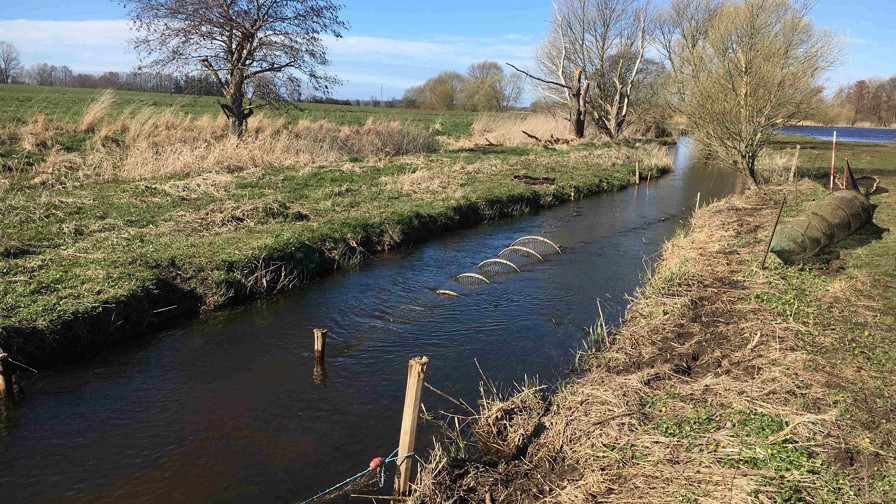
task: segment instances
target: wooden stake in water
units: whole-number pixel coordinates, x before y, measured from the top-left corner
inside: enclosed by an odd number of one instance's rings
[[[635,175],[635,183],[636,185],[640,185],[640,171],[639,160],[636,160]]]
[[[424,380],[428,362],[428,357],[417,357],[409,361],[407,383],[398,452],[397,471],[394,488],[395,496],[407,496],[413,463],[413,455],[409,456],[414,450],[416,432]]]
[[[836,143],[837,133],[835,130],[833,134],[832,154],[832,158],[830,172],[830,179],[829,192],[833,194],[834,188],[834,175],[835,167],[836,147]]]
[[[7,391],[11,389],[11,384],[8,382],[9,376],[7,372],[8,368],[8,364],[6,360],[6,354],[0,351],[0,400],[1,400],[7,397]]]
[[[314,354],[315,360],[319,363],[323,363],[325,359],[325,355],[326,339],[328,332],[326,329],[314,329]]]
[[[696,198],[696,202],[695,211],[699,209],[700,205],[700,200],[701,194],[699,191]]]

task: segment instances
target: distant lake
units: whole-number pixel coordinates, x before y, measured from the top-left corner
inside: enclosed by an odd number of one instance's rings
[[[798,135],[821,139],[832,139],[834,131],[836,131],[838,141],[865,142],[890,143],[896,143],[896,129],[872,128],[843,127],[793,126],[780,129],[779,132],[783,134]]]

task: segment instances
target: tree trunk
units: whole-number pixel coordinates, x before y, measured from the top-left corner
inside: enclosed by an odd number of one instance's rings
[[[758,179],[758,176],[756,170],[756,156],[747,156],[745,159],[747,166],[747,171],[749,176],[754,183],[757,187],[761,185]]]
[[[573,96],[571,101],[570,120],[572,133],[575,138],[580,139],[584,137],[585,131],[585,117],[579,100],[577,96]]]
[[[574,82],[575,87],[571,90],[570,97],[570,118],[571,132],[576,139],[580,139],[584,137],[585,133],[585,126],[587,115],[587,98],[590,87],[590,81],[583,79],[583,68],[577,68],[575,73]]]
[[[244,105],[245,98],[242,80],[233,80],[228,88],[223,91],[230,102],[226,104],[221,103],[221,107],[229,121],[231,133],[238,139],[242,137],[245,132],[247,120],[252,116],[252,108],[246,109]]]
[[[231,133],[237,138],[241,138],[245,131],[246,119],[243,106],[243,97],[242,90],[240,89],[234,91],[230,98],[230,125]]]

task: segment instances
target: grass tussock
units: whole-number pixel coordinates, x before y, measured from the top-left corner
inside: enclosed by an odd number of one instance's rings
[[[23,124],[6,126],[3,135],[5,142],[40,156],[31,166],[24,164],[16,170],[32,174],[36,183],[60,184],[87,180],[144,179],[219,171],[242,171],[287,165],[305,167],[364,158],[398,156],[432,151],[435,147],[433,136],[419,128],[395,121],[377,121],[370,119],[363,125],[338,125],[328,121],[301,120],[289,123],[282,118],[267,118],[262,113],[251,119],[249,132],[240,141],[231,136],[222,115],[191,116],[173,109],[130,108],[113,115],[114,96],[108,91],[88,105],[77,123],[61,122],[50,123],[43,115],[34,116]]]
[[[523,454],[500,463],[483,456],[452,457],[456,439],[434,450],[430,464],[423,469],[415,502],[636,502],[640,503],[727,502],[893,502],[896,488],[896,385],[890,378],[896,366],[892,337],[895,272],[865,263],[868,254],[881,254],[877,261],[891,261],[892,234],[876,241],[861,233],[841,244],[842,257],[808,267],[786,268],[773,258],[765,271],[758,267],[783,189],[754,191],[698,211],[687,234],[666,244],[660,264],[630,305],[622,327],[611,336],[609,348],[582,361],[588,371],[564,385],[550,400],[549,409],[534,405],[525,422],[537,417],[540,428]],[[820,187],[804,182],[791,192],[787,218],[824,193]],[[502,405],[486,404],[469,422],[486,421]],[[896,217],[887,205],[879,216],[880,224],[896,224]],[[502,436],[490,432],[485,447]]]

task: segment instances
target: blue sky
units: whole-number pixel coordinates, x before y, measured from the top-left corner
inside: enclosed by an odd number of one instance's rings
[[[547,31],[552,9],[550,0],[344,0],[343,18],[352,25],[344,40],[329,42],[332,71],[345,80],[347,85],[335,92],[337,97],[362,98],[378,95],[382,85],[385,97],[400,96],[406,87],[419,83],[443,70],[464,70],[470,63],[487,59],[525,65],[530,63],[532,52]],[[12,41],[20,50],[25,64],[40,62],[69,66],[76,71],[128,70],[136,64],[136,58],[127,46],[128,31],[124,10],[112,0],[0,0],[0,40]],[[845,40],[843,63],[828,76],[828,88],[860,77],[896,75],[896,0],[856,0],[846,3],[830,0],[820,0],[812,13],[817,25],[828,29]]]

